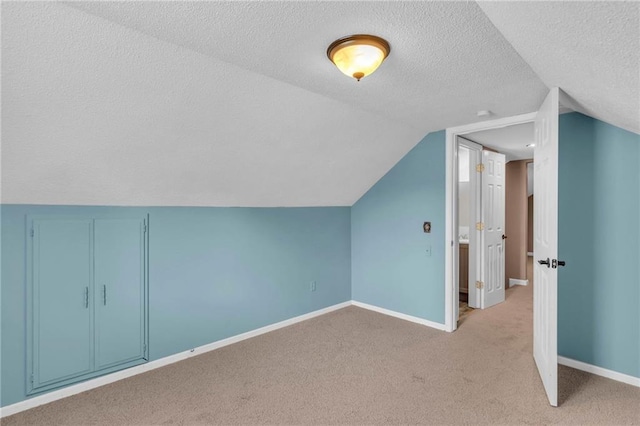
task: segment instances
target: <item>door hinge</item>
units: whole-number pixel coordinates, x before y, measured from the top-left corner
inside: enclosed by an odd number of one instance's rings
[[[147,346],[145,342],[143,345],[143,355],[146,355],[147,350]]]
[[[484,172],[485,168],[484,164],[481,163],[476,165],[476,171],[481,173]]]
[[[147,226],[146,221],[143,225],[143,232],[146,233],[147,231]]]
[[[477,222],[476,225],[476,230],[480,231],[484,230],[484,223],[482,222]]]
[[[30,377],[30,381],[32,385],[34,382],[34,374],[31,374]]]
[[[479,289],[483,289],[484,287],[484,283],[481,281],[476,281],[476,288]]]
[[[30,236],[33,237],[34,237],[34,231],[33,227],[30,231]]]

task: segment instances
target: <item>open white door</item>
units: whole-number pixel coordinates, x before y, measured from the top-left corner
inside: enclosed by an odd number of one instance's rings
[[[459,243],[466,239],[468,244],[467,265],[468,274],[465,282],[460,282],[460,287],[467,288],[467,302],[469,307],[481,309],[481,290],[476,287],[476,281],[481,280],[480,272],[482,267],[479,257],[481,232],[476,229],[475,224],[482,221],[480,201],[481,201],[481,174],[477,172],[477,165],[482,163],[483,146],[467,139],[458,137],[459,169],[459,198],[461,193],[463,182],[466,182],[468,198],[467,202],[468,208],[459,213],[460,224],[465,223],[469,229],[459,228],[461,233]],[[463,149],[467,150],[467,161],[461,161]],[[462,254],[458,247],[455,252]],[[459,258],[459,266],[464,259]],[[463,207],[458,203],[458,209]],[[464,278],[458,276],[459,280]],[[458,312],[455,317],[458,318]]]
[[[482,278],[482,309],[488,308],[505,300],[505,255],[504,246],[505,206],[505,155],[488,151],[483,151],[483,160],[484,170],[482,174],[482,223],[484,227],[482,234],[483,253]]]
[[[482,265],[479,254],[481,239],[481,232],[475,228],[475,222],[482,222],[481,201],[481,174],[477,172],[476,166],[482,163],[482,155],[483,149],[481,145],[466,141],[466,145],[469,149],[470,157],[470,176],[469,199],[470,214],[469,222],[470,226],[469,233],[468,270],[469,275],[468,284],[468,306],[474,308],[482,308],[482,300],[481,289],[476,288],[476,281],[481,280],[480,273],[482,269]]]
[[[536,193],[534,203],[534,284],[534,358],[551,406],[557,406],[557,238],[558,216],[558,136],[559,88],[553,88],[546,98],[537,114],[535,122],[534,181]]]

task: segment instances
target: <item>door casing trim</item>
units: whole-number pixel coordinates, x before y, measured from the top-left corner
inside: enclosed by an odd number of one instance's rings
[[[458,288],[456,277],[458,265],[458,249],[457,238],[453,237],[457,235],[457,195],[458,168],[457,159],[458,155],[457,136],[479,131],[502,128],[508,126],[533,122],[538,112],[529,113],[454,127],[447,128],[445,141],[446,147],[445,192],[445,305],[445,331],[452,332],[457,329],[457,306],[458,300],[457,296]]]

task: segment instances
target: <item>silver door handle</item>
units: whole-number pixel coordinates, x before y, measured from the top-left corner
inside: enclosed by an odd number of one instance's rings
[[[107,294],[106,285],[103,285],[103,303],[105,307],[107,303]]]
[[[85,308],[88,308],[89,290],[88,285],[86,288],[85,286],[84,299]]]

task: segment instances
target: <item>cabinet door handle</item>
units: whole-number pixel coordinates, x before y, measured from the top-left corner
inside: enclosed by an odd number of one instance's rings
[[[107,294],[106,285],[103,285],[103,303],[105,307],[107,303]]]
[[[85,308],[88,308],[89,294],[89,290],[88,285],[86,288],[85,286],[84,298],[84,302]]]

